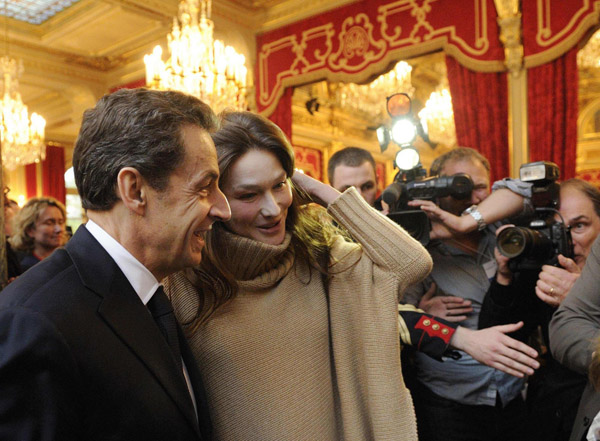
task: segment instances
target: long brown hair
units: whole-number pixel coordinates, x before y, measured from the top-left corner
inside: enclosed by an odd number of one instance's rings
[[[277,157],[289,180],[293,174],[295,161],[293,148],[280,128],[262,116],[248,112],[232,112],[221,115],[221,128],[212,137],[217,151],[221,186],[230,178],[230,169],[237,160],[250,150],[261,150],[270,152]],[[291,242],[296,258],[304,261],[318,272],[328,276],[329,251],[336,235],[343,232],[331,223],[322,221],[324,210],[313,205],[302,205],[301,201],[307,198],[290,181],[293,198],[292,204],[288,210],[286,221],[286,230],[292,234]],[[187,272],[188,277],[201,292],[200,305],[196,321],[192,327],[192,332],[212,314],[216,309],[235,297],[238,290],[237,280],[226,270],[224,246],[217,243],[219,230],[224,227],[217,222],[207,237],[207,242],[202,262],[199,267]]]

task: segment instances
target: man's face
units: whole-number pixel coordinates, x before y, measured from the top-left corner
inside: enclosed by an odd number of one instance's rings
[[[219,171],[214,143],[207,131],[189,124],[182,129],[185,151],[185,157],[181,165],[171,174],[167,188],[162,192],[149,188],[145,226],[153,243],[150,245],[157,255],[150,258],[159,260],[149,262],[149,267],[153,273],[161,278],[167,275],[185,268],[198,265],[201,261],[206,232],[211,229],[213,223],[217,220],[228,220],[231,214],[228,203],[218,186]]]
[[[474,185],[471,197],[463,200],[456,199],[450,196],[439,199],[439,207],[455,215],[461,215],[464,210],[470,206],[481,202],[490,194],[490,186],[489,175],[486,169],[480,161],[468,159],[461,159],[454,161],[449,161],[443,167],[440,174],[450,176],[459,173],[467,173],[471,178]]]
[[[365,200],[372,206],[375,202],[377,190],[375,171],[370,162],[365,162],[359,166],[353,167],[345,165],[338,165],[334,170],[333,176],[330,177],[331,185],[339,191],[342,192],[353,185]]]
[[[596,213],[592,202],[583,192],[571,187],[566,187],[561,189],[560,194],[560,213],[566,224],[571,227],[571,233],[573,241],[574,251],[574,260],[580,268],[583,268],[587,257],[594,241],[600,232],[600,219]]]
[[[28,230],[27,234],[34,239],[34,247],[46,250],[51,251],[63,245],[65,230],[65,219],[61,210],[54,206],[48,206],[40,212],[34,225]]]

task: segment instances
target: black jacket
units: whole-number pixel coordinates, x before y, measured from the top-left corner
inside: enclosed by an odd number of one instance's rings
[[[24,441],[37,439],[52,440],[194,440],[210,438],[210,425],[204,392],[195,364],[186,345],[182,354],[191,378],[199,411],[200,429],[183,375],[173,360],[168,346],[154,320],[114,261],[83,225],[63,249],[59,249],[8,286],[0,296],[0,439]]]

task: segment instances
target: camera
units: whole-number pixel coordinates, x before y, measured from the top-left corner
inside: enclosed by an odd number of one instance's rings
[[[556,182],[559,176],[559,169],[557,165],[551,162],[539,161],[533,163],[525,164],[520,167],[520,177],[523,182],[532,182],[532,202],[535,208],[535,216],[524,225],[509,227],[500,232],[497,238],[497,246],[500,253],[509,258],[509,268],[514,272],[526,270],[538,270],[545,264],[558,265],[557,255],[561,254],[567,257],[573,257],[573,246],[569,227],[562,221],[557,221],[555,217],[559,203],[560,187]]]
[[[473,187],[473,183],[470,177],[464,173],[451,176],[432,177],[426,178],[426,170],[422,167],[418,152],[412,145],[417,135],[429,143],[427,135],[419,121],[415,120],[411,113],[412,106],[410,98],[406,93],[396,93],[387,98],[386,103],[387,112],[392,119],[391,129],[381,126],[377,129],[377,136],[382,153],[392,141],[401,147],[396,156],[394,163],[399,170],[392,183],[382,192],[382,199],[390,208],[389,217],[404,228],[412,236],[425,246],[429,243],[430,237],[431,223],[425,212],[408,206],[408,201],[416,199],[432,200],[439,197],[452,196],[458,199],[465,199],[470,197]]]
[[[457,199],[465,199],[470,197],[473,187],[473,182],[467,174],[461,173],[451,176],[437,176],[425,178],[426,172],[419,163],[410,170],[400,170],[396,175],[393,183],[382,192],[382,200],[390,206],[389,217],[404,228],[412,236],[425,246],[429,243],[430,238],[431,222],[424,211],[408,206],[408,201],[416,199],[432,200],[440,197],[451,196]]]

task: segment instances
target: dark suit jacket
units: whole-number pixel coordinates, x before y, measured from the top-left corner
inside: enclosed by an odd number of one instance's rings
[[[590,382],[588,383],[581,399],[572,432],[569,441],[585,441],[590,426],[598,412],[600,412],[600,393],[596,392]]]
[[[210,438],[210,424],[202,385],[188,346],[182,348],[183,357],[191,377],[198,405],[200,430],[182,373],[178,370],[165,340],[150,314],[116,264],[83,225],[63,249],[59,249],[14,282],[0,293],[0,440],[31,440],[193,440]]]

